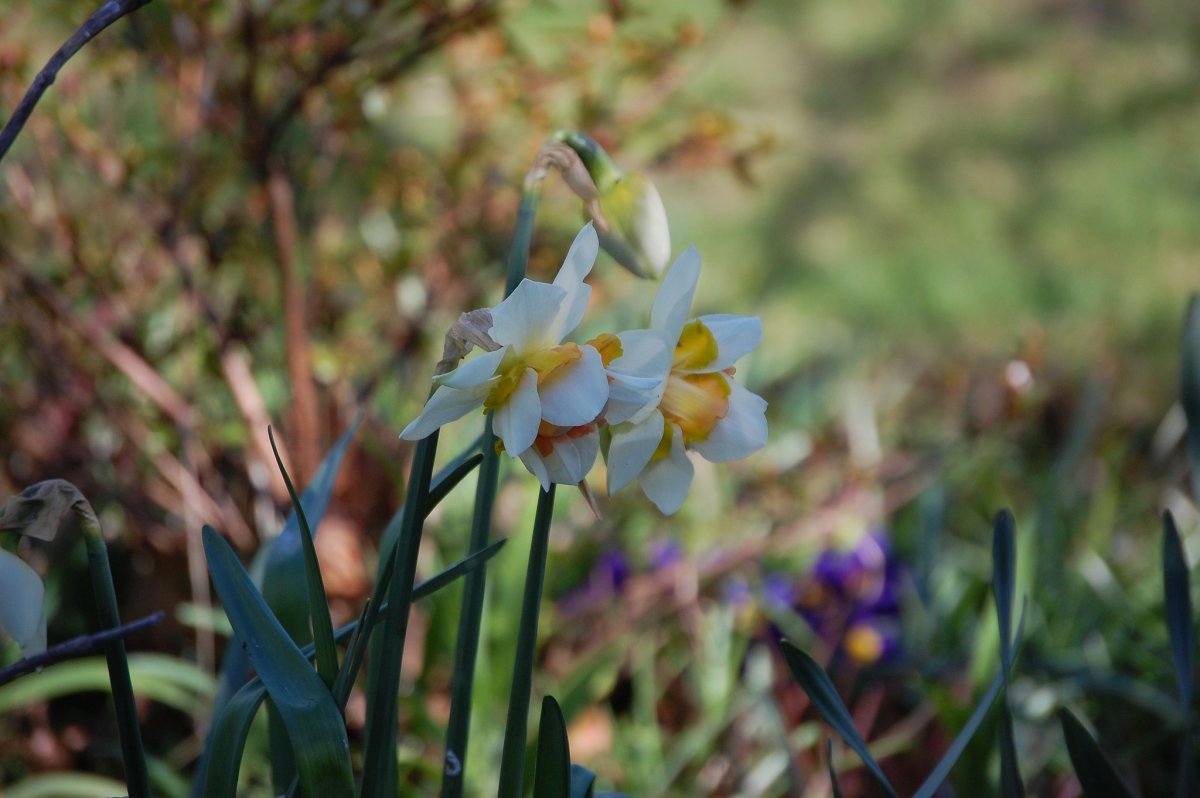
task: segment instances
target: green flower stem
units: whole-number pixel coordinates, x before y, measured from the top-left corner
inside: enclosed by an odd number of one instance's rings
[[[107,642],[105,650],[128,789],[130,798],[151,798],[147,767],[124,642],[122,638],[118,637]],[[100,629],[115,629],[121,625],[107,549],[98,521],[91,506],[81,500],[72,507],[80,521],[85,542]]]
[[[481,567],[466,575],[465,580],[452,675],[450,712],[447,729],[441,798],[460,798],[463,794],[475,668],[478,652],[482,614],[486,588],[486,569]],[[479,468],[468,556],[480,551],[488,545],[491,532],[492,514],[498,481],[499,461],[492,425],[492,414],[488,413],[482,443],[483,459]],[[510,295],[525,276],[540,190],[540,182],[527,180],[523,193],[507,267],[505,296]]]
[[[396,747],[400,670],[414,587],[417,558],[429,494],[438,436],[436,431],[417,443],[403,514],[400,537],[395,550],[395,563],[388,593],[388,603],[392,609],[387,615],[381,636],[376,640],[378,656],[372,657],[368,688],[368,714],[361,798],[393,798],[397,794],[396,775]]]
[[[520,798],[523,794],[523,774],[527,741],[527,727],[539,616],[548,552],[548,543],[556,486],[552,483],[548,489],[540,494],[535,518],[514,661],[514,666],[502,754],[498,798]]]

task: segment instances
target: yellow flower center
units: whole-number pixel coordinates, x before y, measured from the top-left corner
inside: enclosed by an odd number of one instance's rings
[[[506,357],[498,372],[500,378],[488,393],[484,403],[485,410],[492,410],[505,404],[518,387],[526,370],[531,368],[537,373],[537,385],[541,387],[561,375],[564,368],[582,358],[582,352],[577,344],[568,343],[557,346],[536,350],[522,357],[514,357],[510,360]]]
[[[663,436],[651,460],[661,460],[669,455],[672,438],[671,423],[680,427],[685,445],[705,441],[719,421],[728,414],[731,389],[727,380],[721,373],[684,373],[705,368],[717,360],[718,346],[715,336],[699,319],[684,325],[674,351],[672,368],[659,407],[666,420]]]
[[[617,336],[611,333],[602,333],[586,343],[592,346],[599,352],[604,366],[608,367],[613,360],[619,357],[623,354],[623,349],[621,345],[620,340]]]
[[[675,424],[681,429],[684,445],[705,441],[720,419],[728,414],[728,400],[731,390],[725,377],[721,373],[698,374],[681,374],[673,371],[669,376],[660,407],[667,423],[664,427],[664,434],[653,459],[661,459],[669,454],[672,434],[670,425]]]
[[[674,352],[673,370],[699,370],[714,362],[718,354],[718,345],[714,335],[698,318],[684,326]]]

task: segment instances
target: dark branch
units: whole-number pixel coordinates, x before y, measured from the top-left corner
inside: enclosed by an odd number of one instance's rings
[[[79,658],[97,652],[111,641],[159,623],[164,617],[164,612],[160,611],[148,616],[121,626],[96,633],[77,637],[31,657],[21,660],[6,668],[0,670],[0,686],[22,676],[58,662]]]
[[[0,160],[4,157],[29,118],[34,108],[48,88],[54,83],[59,72],[69,59],[94,37],[114,22],[148,4],[151,0],[106,0],[102,6],[57,50],[38,74],[8,121],[0,132]]]

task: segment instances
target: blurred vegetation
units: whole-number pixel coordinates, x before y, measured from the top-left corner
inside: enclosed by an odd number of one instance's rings
[[[443,333],[459,312],[496,301],[524,172],[547,133],[565,125],[588,131],[622,162],[651,174],[667,202],[676,252],[695,241],[706,259],[697,309],[761,313],[768,339],[740,376],[771,402],[772,444],[750,462],[698,470],[696,490],[679,518],[662,519],[635,494],[605,502],[600,522],[576,499],[556,522],[539,682],[563,703],[575,757],[633,795],[824,795],[822,726],[782,667],[761,614],[811,650],[831,654],[795,613],[728,601],[732,579],[758,589],[771,574],[802,576],[830,542],[886,527],[913,575],[904,606],[904,657],[885,669],[843,668],[839,684],[897,788],[918,785],[991,677],[997,643],[988,596],[991,513],[1014,508],[1029,617],[1012,698],[1023,771],[1032,795],[1078,795],[1052,713],[1062,702],[1081,709],[1140,795],[1165,794],[1177,760],[1172,678],[1158,583],[1157,510],[1173,508],[1192,564],[1200,560],[1199,520],[1186,490],[1181,413],[1174,404],[1184,297],[1197,288],[1200,10],[1181,4],[837,0],[803,2],[477,2],[157,0],[95,39],[64,70],[0,169],[0,496],[47,477],[71,479],[93,502],[110,537],[125,618],[167,608],[175,620],[129,642],[176,658],[144,691],[156,789],[183,795],[206,721],[203,693],[226,630],[212,612],[199,525],[218,526],[246,556],[278,530],[288,501],[266,445],[266,424],[277,424],[291,474],[303,485],[361,404],[369,409],[317,542],[338,618],[349,618],[366,592],[379,531],[398,502],[410,448],[396,439],[423,399]],[[119,775],[118,751],[99,696],[64,676],[59,699],[16,701],[0,718],[0,785],[63,769]],[[498,497],[498,530],[518,537],[493,564],[471,759],[494,762],[499,748],[515,614],[532,505],[528,478],[515,470]],[[455,590],[418,611],[406,661],[401,774],[420,795],[436,785],[457,599]],[[0,36],[0,108],[6,116],[42,63],[95,4],[53,0],[8,8]],[[82,552],[65,542],[27,552],[47,574],[52,641],[89,625]],[[547,185],[530,272],[551,275],[583,217],[563,185]],[[617,325],[636,326],[647,312],[646,288],[604,262],[595,278],[595,304]],[[461,556],[470,509],[465,499],[436,513],[420,570],[428,574]],[[985,733],[954,772],[962,795],[996,779],[995,746]],[[613,548],[626,552],[633,574],[608,592],[578,600],[594,563]],[[268,795],[266,764],[250,747],[245,768],[247,794]],[[662,541],[678,542],[685,555],[665,567],[649,554]],[[445,436],[447,456],[477,433],[465,423]],[[856,771],[842,777],[848,796],[869,790]],[[350,699],[352,731],[365,710]]]

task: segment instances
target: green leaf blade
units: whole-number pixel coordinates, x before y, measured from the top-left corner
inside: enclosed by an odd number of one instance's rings
[[[316,649],[317,670],[326,685],[332,687],[338,671],[337,653],[333,637],[332,622],[312,534],[301,502],[279,454],[272,430],[268,426],[268,436],[275,459],[289,495],[298,524],[301,543],[308,598],[307,607],[312,624],[312,631]]]
[[[1163,515],[1163,538],[1162,547],[1164,602],[1164,611],[1172,647],[1173,660],[1180,691],[1181,703],[1186,713],[1191,709],[1193,690],[1193,610],[1190,598],[1190,582],[1189,571],[1179,533],[1171,513],[1167,510]]]
[[[572,788],[572,773],[566,724],[561,708],[552,696],[547,695],[543,698],[539,728],[533,792],[534,798],[571,798]]]
[[[203,541],[214,585],[233,626],[239,643],[246,651],[287,730],[304,794],[313,798],[349,798],[353,793],[353,779],[345,724],[331,694],[290,636],[270,610],[231,548],[213,528],[204,526]]]
[[[1077,717],[1064,707],[1059,709],[1059,717],[1069,756],[1086,798],[1135,798],[1134,794],[1117,772],[1115,768]]]
[[[781,647],[784,658],[793,676],[809,696],[815,706],[827,723],[833,727],[850,747],[856,752],[888,796],[898,798],[897,794],[888,781],[857,730],[849,713],[824,669],[806,653],[787,640],[782,640]]]

